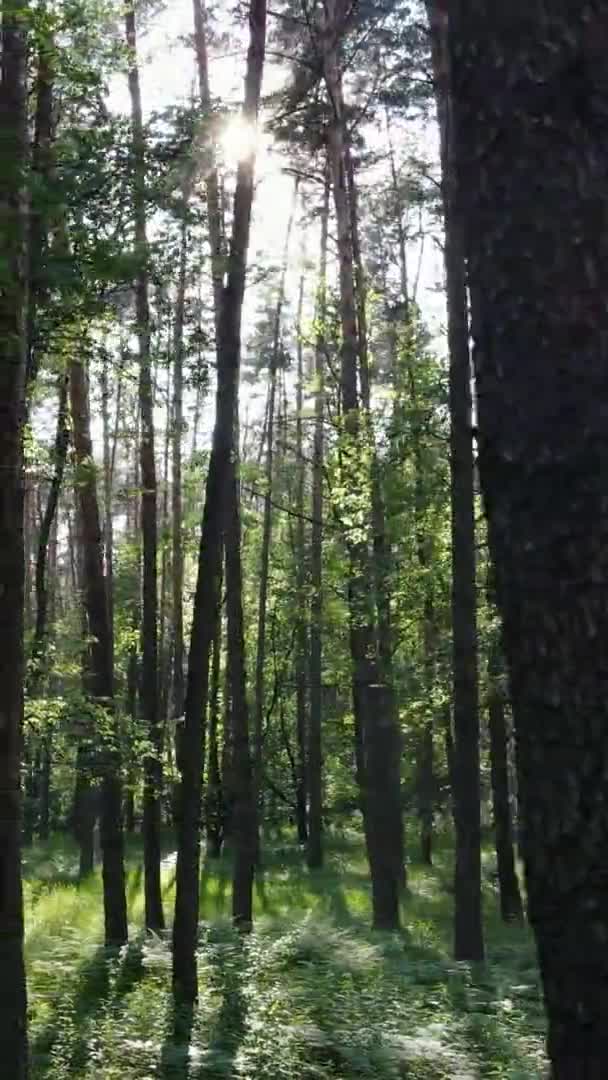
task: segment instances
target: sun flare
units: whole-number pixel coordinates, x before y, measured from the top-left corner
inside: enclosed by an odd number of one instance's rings
[[[224,126],[220,136],[220,143],[223,156],[227,165],[234,165],[258,149],[259,139],[259,131],[257,127],[247,121],[241,115],[236,115],[228,120]]]

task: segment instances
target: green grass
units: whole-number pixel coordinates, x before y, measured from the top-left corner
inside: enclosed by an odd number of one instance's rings
[[[433,870],[410,866],[410,894],[403,906],[403,932],[391,935],[371,934],[369,881],[362,846],[357,836],[348,835],[331,843],[325,870],[309,874],[298,851],[288,846],[265,847],[265,871],[255,890],[256,931],[243,941],[229,925],[231,867],[228,858],[202,867],[199,963],[199,1004],[193,1016],[174,1015],[170,991],[169,937],[146,939],[141,931],[143,908],[140,856],[136,844],[129,852],[128,892],[132,943],[118,954],[102,949],[101,883],[98,874],[81,886],[75,883],[76,854],[66,841],[56,838],[47,847],[28,850],[25,861],[26,935],[33,1080],[232,1080],[470,1080],[481,1077],[515,1080],[542,1076],[544,1020],[533,945],[528,931],[500,923],[488,856],[484,902],[489,960],[479,971],[451,961],[451,854],[447,846],[440,847]],[[169,851],[163,872],[166,913],[172,912],[174,868]]]

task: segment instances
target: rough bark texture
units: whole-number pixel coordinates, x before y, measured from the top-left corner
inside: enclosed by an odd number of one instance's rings
[[[453,797],[456,803],[456,835],[454,937],[454,954],[457,960],[482,961],[484,954],[481,903],[479,740],[479,717],[477,663],[476,591],[471,386],[471,372],[463,222],[459,210],[454,162],[455,142],[451,122],[450,80],[445,0],[428,0],[427,7],[430,15],[432,54],[439,123],[445,238],[444,251],[448,320],[452,545],[452,588],[454,771]]]
[[[313,445],[312,488],[311,565],[310,647],[310,704],[307,760],[308,828],[307,864],[310,868],[320,867],[323,862],[322,828],[322,696],[323,590],[322,564],[323,546],[323,477],[324,455],[325,371],[325,339],[327,256],[330,186],[327,164],[322,210],[319,275],[316,309],[317,334],[315,346],[314,372],[315,378],[315,415]]]
[[[26,156],[26,35],[21,1],[4,0],[2,4],[0,110],[0,237],[3,259],[0,275],[0,460],[3,466],[0,487],[0,963],[3,974],[0,989],[0,1057],[7,1080],[25,1080],[27,1072],[26,989],[23,956],[23,911],[20,861],[21,819],[20,767],[23,709],[24,656],[23,648],[24,557],[22,436],[25,410],[25,373],[26,365],[25,310],[26,294],[24,264],[25,220],[23,197],[23,172]]]
[[[237,175],[227,281],[222,296],[218,322],[216,415],[206,488],[190,648],[184,725],[178,764],[182,777],[179,808],[175,914],[173,933],[173,981],[177,996],[191,1002],[197,997],[196,952],[199,897],[199,859],[201,792],[203,761],[203,732],[201,722],[208,696],[210,649],[218,604],[223,528],[232,499],[238,499],[233,463],[235,418],[238,401],[242,314],[253,195],[255,157],[252,153],[240,162]],[[243,113],[245,119],[254,123],[258,113],[265,48],[266,8],[264,0],[250,0],[250,36]],[[254,818],[243,811],[247,799],[235,793],[235,835],[236,842],[235,873],[238,877],[239,906],[247,915],[247,889],[252,890],[248,872],[244,866],[248,856],[248,821]],[[231,666],[233,695],[234,769],[245,786],[249,745],[245,737],[246,702],[242,710],[234,699],[235,688],[241,684]],[[240,544],[240,537],[226,537],[227,562],[231,542]],[[233,602],[243,605],[240,593]]]
[[[135,285],[136,315],[140,370],[139,381],[140,416],[141,520],[143,557],[142,600],[142,710],[151,748],[144,760],[143,824],[145,917],[146,928],[157,931],[164,927],[160,870],[161,848],[160,841],[162,774],[162,731],[159,712],[158,648],[157,523],[157,488],[154,443],[154,405],[150,351],[150,317],[148,291],[148,247],[146,230],[145,183],[145,149],[134,7],[128,7],[125,13],[125,28],[130,61],[128,79],[131,102],[133,188],[133,212],[135,228],[135,247],[138,263]]]
[[[92,700],[105,711],[104,726],[96,756],[101,778],[100,804],[105,934],[106,945],[123,945],[128,937],[122,825],[122,802],[118,734],[112,721],[113,701],[113,677],[111,633],[103,568],[100,518],[97,494],[96,473],[92,451],[87,381],[82,362],[74,360],[70,364],[70,397],[75,455],[78,472],[77,484],[82,542],[84,595],[83,600],[87,618],[88,660],[86,684]]]
[[[534,5],[516,0],[507,7],[479,1],[454,4],[450,35],[461,198],[466,221],[479,408],[479,463],[497,579],[516,731],[520,801],[529,916],[536,935],[549,1024],[548,1046],[554,1080],[586,1080],[608,1075],[608,998],[605,987],[608,964],[608,920],[606,910],[607,789],[608,761],[607,721],[608,543],[606,514],[608,354],[606,191],[608,184],[608,89],[605,60],[608,37],[608,4],[545,0]]]

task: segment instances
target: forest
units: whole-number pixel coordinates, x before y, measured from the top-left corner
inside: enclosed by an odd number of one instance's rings
[[[605,1080],[608,1076],[608,313],[608,0],[70,0],[0,0],[0,1080],[446,1080]]]

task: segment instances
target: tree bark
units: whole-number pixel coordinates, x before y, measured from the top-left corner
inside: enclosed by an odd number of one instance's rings
[[[182,778],[178,827],[175,916],[173,932],[173,979],[176,996],[191,1002],[197,997],[196,952],[199,897],[199,859],[201,792],[203,761],[203,734],[201,721],[208,696],[210,647],[218,604],[223,530],[230,509],[230,521],[235,527],[238,522],[238,495],[234,473],[234,431],[238,394],[242,314],[253,195],[255,156],[253,152],[241,160],[237,172],[228,272],[218,319],[216,415],[206,488],[190,648],[184,724],[179,765]],[[249,752],[244,676],[244,656],[240,656],[241,672],[236,673],[231,661],[233,702],[234,770],[240,781],[235,797],[235,832],[236,846],[233,912],[236,921],[246,926],[253,868],[249,879],[249,829],[255,814],[250,813],[247,792],[247,764]],[[265,0],[250,0],[250,38],[245,85],[244,120],[255,123],[259,105],[265,48],[266,10]],[[226,533],[227,589],[236,588],[233,575],[228,573],[229,551],[236,553],[240,569],[240,536]],[[230,598],[243,616],[241,592]],[[235,699],[235,691],[243,692],[242,709]]]
[[[20,856],[21,824],[20,764],[23,715],[24,650],[23,641],[24,570],[23,473],[22,439],[25,413],[26,317],[24,169],[26,164],[26,31],[28,15],[21,0],[3,0],[1,38],[0,127],[0,240],[4,265],[0,277],[0,460],[3,466],[0,487],[0,926],[0,962],[3,974],[0,990],[0,1056],[8,1080],[25,1080],[28,1073],[26,983],[23,956],[23,911]]]
[[[321,225],[319,272],[315,314],[317,327],[314,363],[315,387],[315,414],[313,444],[312,487],[310,650],[310,703],[307,764],[308,826],[307,864],[311,868],[321,867],[323,863],[322,820],[322,707],[323,583],[322,563],[323,549],[323,494],[325,391],[325,363],[327,260],[330,187],[328,165],[326,160]]]
[[[137,329],[140,368],[139,383],[140,414],[141,522],[143,548],[142,659],[142,706],[150,747],[144,758],[143,820],[145,919],[147,929],[157,931],[164,928],[160,872],[161,850],[160,830],[163,775],[162,764],[162,732],[159,711],[158,645],[157,518],[157,487],[154,442],[154,405],[150,351],[150,324],[145,193],[146,176],[145,151],[140,82],[138,69],[135,12],[132,6],[125,10],[125,27],[129,56],[128,80],[131,103],[133,181],[133,212],[135,228],[135,249],[138,263],[135,285]]]
[[[479,465],[497,581],[517,741],[518,779],[529,916],[536,936],[548,1018],[548,1048],[554,1080],[608,1075],[608,999],[604,990],[608,958],[608,924],[605,904],[608,760],[605,638],[608,631],[606,481],[608,462],[606,337],[608,325],[604,283],[608,267],[604,222],[608,165],[605,152],[608,99],[605,71],[608,5],[528,4],[518,0],[507,9],[491,3],[454,4],[450,38],[461,205],[466,222],[479,409]]]
[[[103,858],[102,870],[106,945],[123,945],[128,939],[122,824],[122,802],[118,734],[113,715],[113,675],[111,633],[103,568],[100,518],[97,493],[96,472],[92,449],[87,381],[82,362],[73,359],[70,363],[70,397],[75,455],[78,472],[78,493],[83,551],[84,577],[84,603],[88,626],[88,661],[87,684],[91,699],[105,713],[103,726],[109,729],[102,733],[97,757],[101,774],[101,838]]]
[[[455,144],[450,122],[451,105],[449,59],[447,49],[447,18],[444,11],[445,0],[428,0],[434,77],[439,125],[445,238],[444,253],[447,295],[449,372],[452,561],[453,704],[454,712],[454,798],[457,804],[454,897],[454,956],[459,960],[482,961],[484,956],[481,898],[481,854],[479,752],[479,717],[477,663],[476,588],[471,387],[471,371],[463,225],[458,206],[454,162]]]

